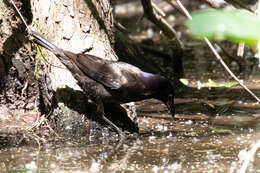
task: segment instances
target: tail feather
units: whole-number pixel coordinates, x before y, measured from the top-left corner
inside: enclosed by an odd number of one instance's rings
[[[33,40],[35,43],[47,49],[57,56],[65,57],[63,56],[65,56],[63,50],[59,48],[55,45],[49,41],[43,36],[36,32],[32,31],[31,30],[31,35],[32,35],[34,39]]]

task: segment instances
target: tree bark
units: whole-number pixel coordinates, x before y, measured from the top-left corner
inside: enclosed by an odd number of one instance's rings
[[[32,125],[39,115],[40,109],[40,99],[39,84],[34,74],[34,62],[30,49],[30,44],[25,44],[29,41],[26,38],[25,27],[20,21],[15,18],[15,12],[9,2],[4,0],[0,2],[0,50],[0,133],[15,134],[22,130],[23,130]],[[16,2],[17,6],[25,11],[28,9],[25,2],[24,3]],[[29,12],[24,16],[30,20],[30,13]],[[28,121],[23,121],[26,116]]]
[[[0,114],[4,118],[0,119],[0,124],[6,125],[6,121],[1,121],[9,114],[13,116],[15,111],[20,116],[22,112],[35,111],[35,117],[39,116],[38,112],[48,115],[54,127],[68,135],[80,136],[90,132],[89,124],[84,115],[87,112],[88,118],[92,118],[95,111],[91,103],[82,91],[68,69],[56,57],[46,50],[40,48],[33,44],[28,40],[25,27],[17,13],[8,1],[4,1],[0,3],[0,13],[1,29],[5,37],[3,37],[0,46],[0,78],[7,82],[1,83],[0,106]],[[61,48],[76,53],[82,52],[94,55],[105,59],[114,60],[118,59],[113,49],[114,41],[113,19],[112,8],[108,0],[67,0],[63,1],[51,0],[28,0],[22,1],[18,0],[16,4],[30,25],[31,29],[42,34],[49,40]],[[125,110],[109,107],[111,115],[114,116],[113,111],[116,115],[115,119],[124,120],[119,114],[125,114]],[[65,129],[72,129],[68,133]],[[9,20],[11,15],[14,20]],[[90,82],[94,82],[90,78]],[[41,58],[42,54],[44,58]]]
[[[85,53],[94,55],[105,59],[114,60],[118,59],[113,49],[114,40],[112,8],[108,0],[103,0],[99,1],[93,0],[83,0],[61,1],[57,2],[53,0],[31,0],[34,29],[35,30],[45,35],[48,39],[61,48],[76,53]],[[82,113],[87,114],[88,119],[94,116],[96,120],[95,110],[89,101],[85,96],[80,87],[68,69],[53,55],[47,51],[46,59],[49,62],[43,70],[46,75],[47,72],[49,81],[46,91],[55,91],[55,100],[58,106],[54,111],[55,117],[53,116],[55,127],[59,127],[62,132],[65,126],[69,126],[72,124],[77,124],[77,126],[73,127],[74,131],[69,131],[69,135],[75,134],[75,128],[78,135],[87,133],[90,125],[85,123],[86,120]],[[52,102],[48,96],[43,96],[47,101],[44,105]],[[107,117],[109,114],[114,115],[111,111],[105,113]],[[90,84],[94,83],[92,79],[88,79]],[[57,121],[55,120],[59,117]],[[124,115],[115,115],[120,116]]]
[[[112,12],[108,0],[97,1],[81,0],[59,1],[59,2],[52,0],[31,0],[32,7],[34,31],[35,30],[45,35],[48,39],[61,48],[76,53],[84,52],[98,56],[107,59],[115,59],[115,54],[112,54],[113,50],[110,44],[114,42],[112,26]],[[66,85],[77,90],[81,90],[70,73],[59,61],[55,56],[48,52],[47,51],[48,56],[46,57],[49,63],[54,66],[49,65],[49,75],[51,83],[51,89],[55,90]],[[53,67],[58,66],[62,68]]]

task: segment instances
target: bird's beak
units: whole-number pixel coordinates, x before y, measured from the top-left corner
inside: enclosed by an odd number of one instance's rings
[[[173,118],[175,113],[174,100],[172,99],[171,101],[170,99],[166,101],[165,104],[170,111],[170,112]]]

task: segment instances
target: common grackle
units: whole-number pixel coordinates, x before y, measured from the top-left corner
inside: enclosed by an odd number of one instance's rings
[[[157,99],[163,102],[171,112],[172,116],[174,116],[174,89],[169,80],[162,76],[145,72],[130,64],[122,62],[106,60],[89,54],[76,54],[59,48],[41,35],[31,30],[31,34],[34,42],[47,49],[57,56],[66,67],[70,70],[72,74],[78,82],[79,86],[81,86],[83,90],[97,105],[97,115],[115,128],[121,137],[124,136],[123,132],[109,120],[104,116],[104,104],[106,103],[119,104],[153,98]],[[86,82],[86,78],[94,80],[95,85]]]

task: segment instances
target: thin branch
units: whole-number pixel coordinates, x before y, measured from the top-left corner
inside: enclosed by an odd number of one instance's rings
[[[11,2],[19,15],[21,18],[27,29],[29,33],[31,33],[31,29],[30,29],[22,15],[18,9],[13,1],[14,0],[11,0]]]
[[[187,10],[179,0],[176,1],[179,6],[184,13],[188,19],[192,20],[192,18],[190,14]]]
[[[249,11],[253,13],[254,13],[254,11],[246,6],[242,3],[240,2],[242,1],[236,0],[226,0],[227,2],[233,5],[238,7]]]
[[[167,15],[163,12],[164,11],[160,9],[156,4],[152,2],[152,6],[156,11],[157,12],[163,17],[164,17]]]
[[[225,1],[209,0],[199,0],[205,2],[206,3],[213,8],[220,8],[222,5],[227,4]]]
[[[235,0],[227,0],[223,1],[215,0],[199,0],[202,1],[208,4],[213,8],[221,8],[219,7],[223,6],[227,4],[227,2],[235,6],[236,7],[238,7],[249,11],[253,13],[254,11],[240,2],[241,1]]]
[[[260,40],[258,40],[257,47],[256,58],[257,56],[258,62],[258,68],[260,68]],[[260,0],[258,2],[257,15],[260,19]]]
[[[221,49],[223,51],[224,55],[225,55],[232,60],[236,61],[237,65],[238,64],[240,71],[240,72],[244,70],[244,68],[242,64],[241,59],[242,57],[237,56],[232,54],[233,53],[228,52],[228,51],[223,45],[219,44],[217,44]]]
[[[17,12],[21,18],[27,29],[29,35],[31,35],[32,31],[26,22],[24,18],[13,1],[14,0],[11,0],[11,2]],[[46,58],[44,56],[42,52],[40,47],[36,44],[35,45],[38,49],[40,52],[43,59],[47,64],[57,68],[63,69],[67,69],[66,68],[60,67],[52,64],[48,62]]]
[[[259,102],[260,102],[260,99],[250,90],[240,81],[242,80],[240,80],[236,77],[225,63],[221,57],[217,52],[210,41],[205,37],[204,38],[204,39],[207,44],[215,56],[220,62],[221,64],[226,70],[240,85],[250,94]],[[186,15],[188,19],[192,20],[192,18],[188,11],[186,9],[179,0],[177,0],[178,5],[180,5],[180,7],[184,12]]]
[[[178,12],[182,14],[184,16],[186,16],[183,12],[179,7],[177,3],[176,4],[176,0],[164,0],[174,8],[177,10],[178,10]]]
[[[260,140],[258,140],[251,148],[248,152],[247,150],[247,154],[246,157],[243,157],[244,160],[243,161],[242,167],[240,168],[239,173],[246,173],[246,171],[250,162],[254,157],[254,156],[256,153],[256,152],[260,147]]]
[[[207,44],[212,51],[216,57],[220,62],[222,65],[226,70],[240,85],[250,94],[259,102],[260,102],[260,99],[249,89],[241,82],[242,81],[238,79],[232,72],[225,63],[221,57],[217,52],[209,40],[205,37],[204,38],[204,39]]]
[[[148,19],[152,21],[155,25],[159,27],[163,32],[170,40],[172,42],[175,49],[183,49],[183,45],[179,39],[177,35],[177,33],[170,24],[157,13],[153,8],[151,0],[141,0],[144,11]]]
[[[161,29],[164,35],[165,35],[168,40],[170,46],[174,53],[174,55],[172,59],[172,64],[174,73],[176,78],[180,78],[183,77],[183,69],[182,64],[183,52],[184,47],[182,43],[178,37],[177,33],[172,26],[153,9],[152,5],[151,0],[141,0],[144,11],[144,12],[149,20],[154,23],[157,27]]]
[[[237,56],[243,57],[244,53],[245,43],[244,42],[240,42],[237,48]]]

